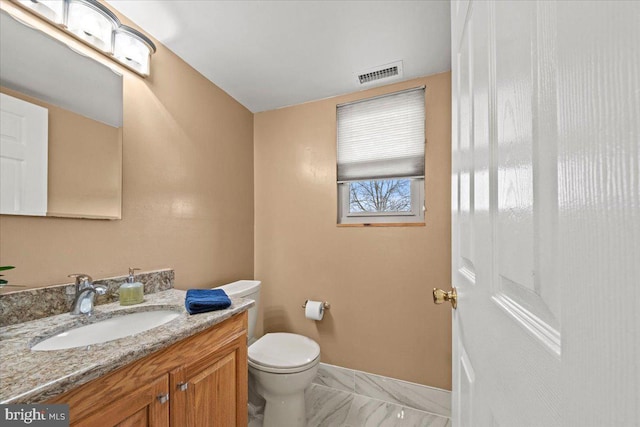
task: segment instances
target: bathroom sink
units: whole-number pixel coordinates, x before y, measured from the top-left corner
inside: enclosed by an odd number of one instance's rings
[[[180,316],[180,312],[169,310],[137,312],[113,317],[86,325],[75,327],[48,338],[30,348],[34,351],[45,351],[66,349],[91,345],[110,341],[130,336],[155,328],[171,321]]]

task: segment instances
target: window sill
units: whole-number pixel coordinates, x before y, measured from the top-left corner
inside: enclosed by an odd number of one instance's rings
[[[337,224],[337,227],[421,227],[427,225],[423,222],[418,223],[408,222],[403,223],[347,223]]]

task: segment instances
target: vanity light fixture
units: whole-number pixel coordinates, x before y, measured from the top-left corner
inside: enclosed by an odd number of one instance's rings
[[[149,75],[151,54],[156,52],[156,46],[143,34],[136,30],[127,26],[122,25],[115,31],[114,50],[114,57],[119,61],[125,64],[144,75]]]
[[[66,5],[64,0],[20,0],[19,3],[50,21],[60,25],[64,23]]]
[[[101,4],[93,1],[77,0],[67,0],[67,18],[65,23],[68,30],[88,43],[106,53],[113,53],[113,43],[114,33],[119,24],[117,17],[107,8]]]
[[[95,49],[105,54],[135,72],[143,76],[148,76],[150,72],[150,63],[151,55],[157,51],[153,42],[142,33],[130,27],[121,24],[117,17],[111,10],[101,3],[95,0],[12,0],[27,9],[76,37]]]

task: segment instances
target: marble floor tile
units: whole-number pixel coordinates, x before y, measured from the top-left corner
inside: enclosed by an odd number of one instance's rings
[[[313,383],[305,392],[305,399],[307,415],[307,427],[450,427],[450,418],[443,417],[395,404],[330,388]],[[262,427],[262,413],[250,413],[249,420],[249,427]]]
[[[307,427],[328,427],[341,426],[346,418],[350,409],[354,394],[342,391],[315,384],[312,384],[305,392],[305,397],[307,421]]]
[[[320,363],[317,375],[314,379],[313,383],[336,389],[353,393],[355,392],[355,373],[353,370],[331,365]]]
[[[355,393],[361,395],[388,402],[397,404],[422,411],[428,412],[446,417],[450,417],[451,409],[451,397],[450,392],[430,387],[357,371],[355,373]]]
[[[342,427],[450,427],[450,419],[394,404],[356,395],[351,404],[349,412],[345,421]]]
[[[249,402],[248,405],[248,411],[249,427],[261,427],[264,414],[264,406],[257,406]],[[256,421],[253,425],[251,422],[255,420]]]

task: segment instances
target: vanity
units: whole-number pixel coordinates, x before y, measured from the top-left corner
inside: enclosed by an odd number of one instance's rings
[[[146,295],[143,304],[123,307],[116,303],[98,305],[91,319],[66,313],[0,327],[0,355],[3,361],[0,373],[0,403],[34,403],[69,404],[71,426],[201,426],[209,425],[247,426],[247,309],[255,305],[251,299],[233,298],[229,309],[190,316],[184,308],[185,291],[170,289]],[[47,351],[33,351],[32,346],[51,336],[72,328],[124,315],[154,310],[175,311],[179,315],[166,323],[135,335],[87,346]]]

